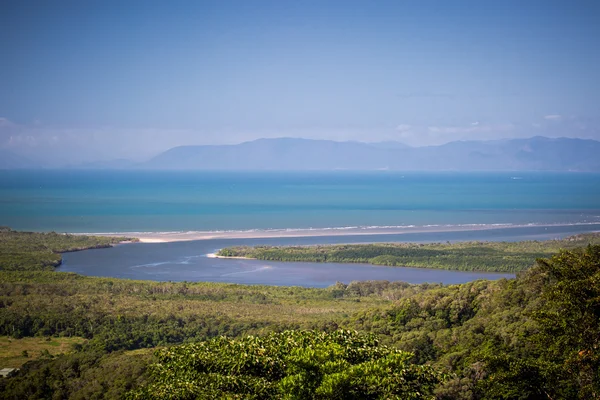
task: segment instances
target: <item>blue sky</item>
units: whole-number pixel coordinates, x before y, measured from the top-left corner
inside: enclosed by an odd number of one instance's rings
[[[600,139],[600,1],[449,1],[257,1],[51,1],[5,0],[0,3],[0,147],[31,155],[48,148],[76,150],[80,159],[143,158],[175,145],[233,143],[257,138],[286,136],[363,141],[396,140],[413,145],[439,144],[454,140],[488,139],[542,135]]]

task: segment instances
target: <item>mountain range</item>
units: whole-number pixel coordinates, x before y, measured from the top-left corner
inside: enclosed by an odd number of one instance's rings
[[[600,171],[600,141],[582,139],[533,137],[526,139],[512,139],[489,141],[457,141],[438,146],[411,147],[395,142],[374,143],[346,142],[286,138],[272,139],[261,139],[236,145],[206,146],[183,146],[173,148],[135,167],[149,169],[257,170],[356,170],[487,171],[512,170],[581,171]]]
[[[508,139],[488,141],[457,141],[438,146],[410,147],[398,142],[365,143],[361,142],[341,142],[292,138],[260,139],[235,145],[217,145],[181,146],[170,149],[142,163],[135,163],[124,160],[90,163],[70,168],[178,170],[356,170],[455,171],[600,171],[600,141],[566,138],[548,138],[539,136],[525,139]],[[0,154],[0,169],[21,168],[35,168],[39,166],[3,149]]]

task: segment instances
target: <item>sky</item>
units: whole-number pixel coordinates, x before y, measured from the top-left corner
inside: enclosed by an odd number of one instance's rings
[[[485,1],[479,0],[310,1],[278,0],[211,1],[7,0],[0,1],[0,148],[31,157],[60,157],[74,163],[119,158],[142,160],[176,145],[231,144],[266,137],[293,137],[370,142],[394,140],[414,146],[436,145],[455,140],[481,140],[538,136],[600,139],[600,1],[570,0]]]

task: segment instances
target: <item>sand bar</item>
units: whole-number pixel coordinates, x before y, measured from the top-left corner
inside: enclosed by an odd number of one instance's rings
[[[183,241],[218,239],[241,239],[264,238],[297,237],[339,236],[362,235],[376,235],[414,233],[437,232],[472,231],[498,229],[536,227],[541,228],[553,226],[586,225],[597,225],[598,223],[583,223],[579,224],[518,225],[508,224],[480,224],[446,225],[409,226],[395,227],[352,227],[334,228],[280,229],[236,231],[198,231],[176,232],[136,232],[102,233],[85,233],[89,235],[108,236],[123,236],[136,237],[143,243],[157,243]]]
[[[253,258],[246,257],[236,256],[223,256],[219,255],[216,253],[209,253],[205,255],[208,258],[215,258],[234,259],[243,259],[248,260]]]

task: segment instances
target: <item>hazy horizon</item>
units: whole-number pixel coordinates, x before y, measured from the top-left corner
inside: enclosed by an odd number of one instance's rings
[[[484,2],[472,1],[369,2],[179,1],[174,3],[138,1],[7,1],[0,3],[0,53],[5,61],[0,67],[0,149],[52,164],[67,159],[74,164],[122,158],[143,161],[167,149],[184,145],[236,144],[263,138],[286,137],[365,142],[396,141],[415,147],[443,144],[459,140],[490,140],[541,136],[600,140],[600,77],[600,49],[596,43],[600,33],[600,3],[585,0],[575,1]]]

